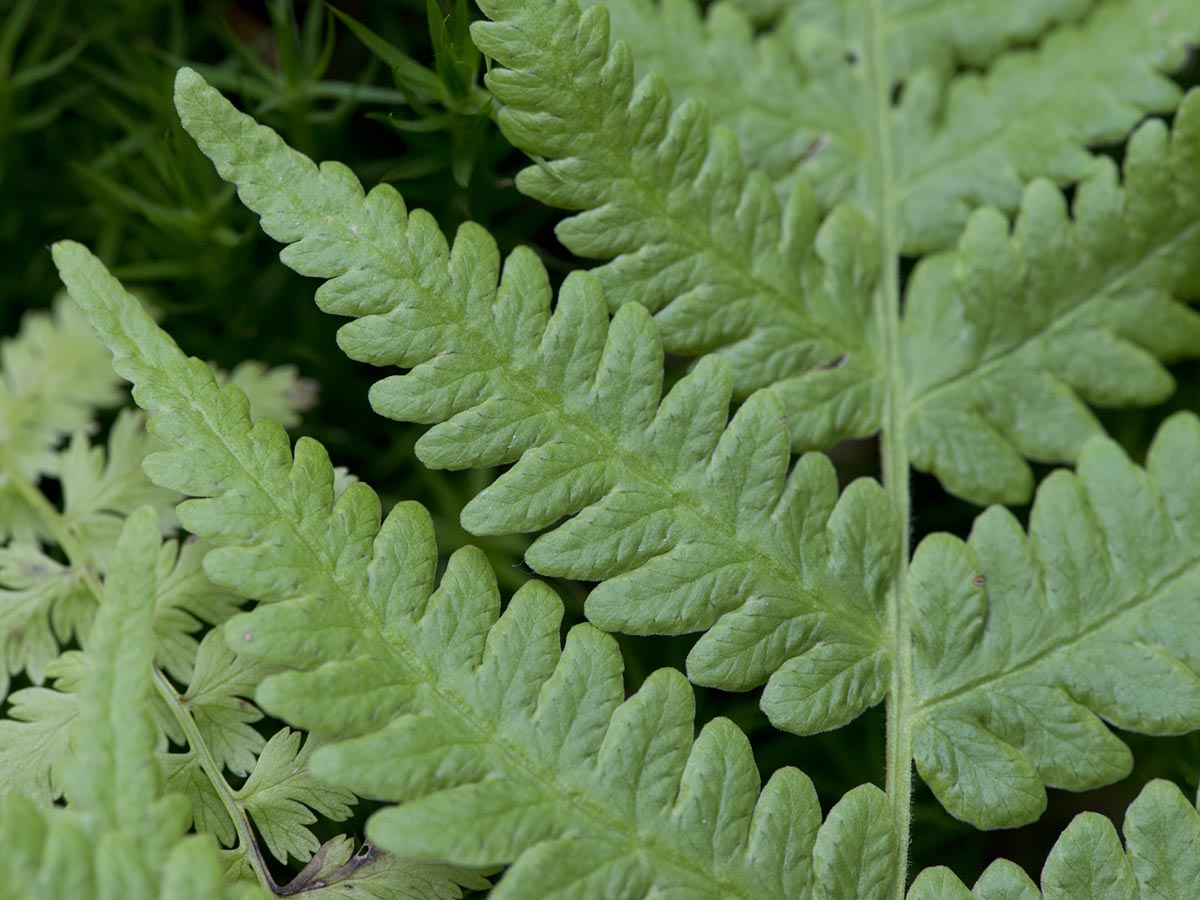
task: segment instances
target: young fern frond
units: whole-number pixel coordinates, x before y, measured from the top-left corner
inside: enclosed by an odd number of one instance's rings
[[[0,815],[0,899],[21,900],[32,896],[86,900],[120,897],[130,900],[252,900],[266,896],[250,884],[225,886],[216,846],[210,837],[187,837],[186,805],[178,795],[164,794],[161,774],[154,759],[157,736],[147,711],[153,690],[155,572],[160,538],[155,513],[146,507],[129,518],[114,552],[113,569],[92,631],[77,723],[73,726],[72,757],[63,772],[67,808],[40,809],[24,798],[9,799]]]
[[[689,656],[688,675],[699,683],[737,689],[752,688],[783,668],[807,688],[811,731],[835,727],[881,698],[889,678],[880,611],[896,561],[896,525],[879,485],[863,479],[837,499],[835,475],[825,457],[806,457],[789,473],[788,435],[776,400],[764,391],[747,400],[727,428],[730,376],[720,360],[705,359],[661,400],[662,350],[652,322],[642,306],[627,303],[610,323],[598,285],[588,273],[573,274],[564,284],[552,316],[547,275],[531,252],[518,249],[501,268],[494,241],[480,228],[467,224],[450,249],[430,216],[419,210],[409,214],[395,189],[381,185],[365,196],[355,176],[338,164],[315,165],[231,105],[186,69],[177,79],[177,102],[185,126],[275,238],[289,244],[281,257],[300,273],[329,279],[317,292],[318,305],[330,313],[360,317],[339,330],[339,345],[355,359],[413,369],[375,384],[370,396],[375,409],[391,418],[437,424],[417,442],[417,455],[432,468],[516,464],[466,506],[463,524],[477,534],[533,531],[567,520],[535,541],[526,558],[539,573],[601,582],[586,602],[592,622],[631,633],[681,633],[710,630]]]
[[[168,448],[145,463],[155,481],[196,496],[177,510],[184,526],[217,544],[205,564],[214,580],[263,604],[229,621],[226,634],[238,653],[287,670],[266,678],[257,695],[266,710],[332,741],[313,755],[312,767],[321,778],[378,799],[409,802],[376,813],[367,831],[380,846],[411,855],[481,866],[513,862],[494,896],[584,899],[653,892],[698,898],[883,900],[893,888],[891,809],[879,789],[865,785],[845,797],[822,825],[812,783],[795,769],[778,770],[762,790],[748,740],[726,719],[711,721],[694,740],[692,692],[680,674],[661,669],[625,702],[616,641],[585,623],[560,643],[561,602],[546,586],[532,582],[517,593],[501,616],[498,589],[481,552],[468,547],[452,556],[439,589],[433,589],[437,557],[429,514],[413,503],[400,503],[380,525],[380,501],[366,485],[355,484],[334,500],[332,466],[319,443],[301,438],[293,451],[283,430],[266,420],[252,426],[240,391],[218,387],[206,367],[182,354],[92,256],[75,244],[54,248],[60,271],[98,333],[114,349],[116,369],[135,383],[134,396],[151,414],[151,428]]]

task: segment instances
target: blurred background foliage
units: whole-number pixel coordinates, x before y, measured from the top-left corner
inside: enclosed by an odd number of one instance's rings
[[[528,243],[542,256],[556,279],[585,262],[571,258],[552,236],[557,214],[517,194],[513,177],[527,162],[497,131],[467,26],[474,11],[462,0],[342,0],[337,4],[276,0],[0,0],[0,335],[13,333],[24,309],[47,306],[59,288],[46,246],[70,237],[92,246],[126,284],[140,291],[164,316],[166,327],[188,352],[230,368],[247,358],[295,366],[319,384],[321,401],[296,430],[324,442],[334,460],[378,489],[386,502],[416,498],[433,510],[444,554],[470,541],[485,546],[507,593],[530,577],[521,560],[527,538],[473,539],[458,526],[458,513],[491,474],[428,472],[416,462],[412,449],[420,430],[384,420],[371,413],[365,397],[374,372],[343,357],[333,340],[337,324],[310,302],[315,286],[277,263],[278,246],[267,238],[179,126],[170,99],[175,68],[189,64],[309,157],[342,160],[367,184],[394,182],[411,206],[426,208],[449,233],[465,220],[480,222],[495,235],[503,251]],[[1200,777],[1200,739],[1151,739],[1129,735],[1138,762],[1132,779],[1084,796],[1052,791],[1051,808],[1039,823],[1016,831],[980,833],[949,818],[924,789],[916,794],[913,866],[948,864],[969,884],[996,855],[1015,859],[1036,875],[1054,838],[1077,811],[1094,808],[1120,822],[1127,803],[1151,777],[1169,777],[1193,792]],[[700,720],[726,714],[752,735],[764,777],[782,765],[798,765],[814,779],[826,808],[852,787],[868,781],[882,784],[883,720],[879,709],[839,732],[803,739],[774,732],[758,709],[758,695],[697,690]],[[1105,414],[1106,425],[1138,459],[1169,409],[1200,408],[1200,368],[1190,364],[1177,369],[1181,390],[1163,409]],[[915,538],[937,529],[965,535],[977,510],[946,496],[931,478],[915,478]],[[691,638],[622,638],[631,690],[656,668],[683,665]],[[833,451],[845,481],[876,473],[874,442],[850,442]],[[579,621],[587,585],[555,583],[568,605],[567,627]],[[1195,64],[1184,82],[1197,82]]]

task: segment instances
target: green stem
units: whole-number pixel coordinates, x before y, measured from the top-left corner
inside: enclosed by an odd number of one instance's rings
[[[235,796],[180,696],[162,672],[154,665],[155,687],[185,734],[188,744],[224,806],[233,823],[245,856],[259,883],[274,895],[278,887],[270,873],[246,815],[238,804]],[[99,573],[64,516],[29,477],[25,475],[6,448],[0,443],[0,468],[14,488],[38,515],[54,540],[63,551],[73,570],[83,574],[86,585],[98,604],[104,603],[103,588]]]
[[[907,725],[913,692],[912,628],[906,602],[906,581],[910,548],[910,466],[903,424],[903,389],[899,339],[900,327],[899,243],[892,190],[894,182],[894,163],[890,133],[892,85],[884,36],[882,0],[865,0],[862,8],[864,45],[862,55],[874,108],[872,117],[877,161],[872,176],[877,228],[880,236],[881,275],[874,296],[874,320],[888,382],[881,439],[882,479],[901,529],[900,548],[888,603],[888,622],[893,644],[893,669],[887,709],[886,789],[891,803],[897,849],[894,874],[894,898],[903,900],[906,891],[911,815],[913,737]]]

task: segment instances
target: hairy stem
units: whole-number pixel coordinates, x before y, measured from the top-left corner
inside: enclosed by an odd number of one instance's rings
[[[863,58],[870,94],[874,104],[871,118],[877,152],[871,178],[881,257],[880,278],[874,294],[874,321],[889,383],[881,432],[881,464],[883,481],[903,532],[888,607],[888,621],[893,641],[893,673],[887,708],[886,790],[892,806],[896,841],[894,898],[903,900],[906,889],[911,812],[912,770],[912,735],[907,726],[913,689],[912,672],[912,630],[906,602],[906,580],[910,547],[910,466],[903,424],[903,391],[899,341],[900,320],[899,247],[893,190],[895,179],[890,127],[892,81],[888,68],[882,0],[863,0],[860,9],[864,34]]]
[[[188,744],[224,806],[233,823],[246,859],[256,878],[263,887],[276,895],[278,886],[271,875],[246,815],[241,808],[180,696],[163,673],[155,665],[154,678],[156,689],[185,734]],[[0,444],[0,469],[17,492],[35,511],[75,571],[82,573],[87,587],[98,604],[104,603],[103,588],[99,573],[63,515],[41,490],[20,468],[4,446]]]

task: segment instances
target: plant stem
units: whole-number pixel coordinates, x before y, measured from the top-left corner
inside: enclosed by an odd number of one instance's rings
[[[278,887],[268,869],[250,824],[205,742],[190,713],[167,678],[155,665],[153,671],[155,687],[185,734],[188,744],[224,806],[233,823],[246,859],[260,884],[275,895]],[[32,507],[65,555],[72,569],[82,573],[89,590],[98,604],[104,603],[103,586],[97,569],[65,518],[35,483],[24,474],[4,446],[0,443],[0,469],[23,499]]]
[[[910,526],[911,512],[909,459],[903,425],[903,388],[899,338],[900,326],[899,244],[893,196],[894,166],[891,137],[892,80],[888,69],[882,0],[864,0],[862,5],[864,45],[862,55],[874,108],[872,118],[877,161],[871,176],[880,243],[880,274],[874,296],[874,319],[888,383],[881,433],[881,465],[883,482],[902,532],[888,605],[888,623],[893,642],[893,669],[887,709],[887,744],[886,789],[892,808],[896,846],[893,897],[903,900],[906,888],[911,817],[912,768],[912,734],[907,725],[913,692],[911,623],[907,606],[906,580],[910,550]]]

